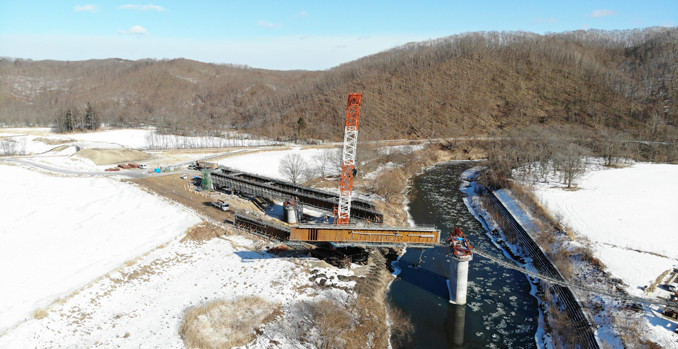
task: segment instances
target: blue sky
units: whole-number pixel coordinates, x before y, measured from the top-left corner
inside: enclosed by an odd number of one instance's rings
[[[0,56],[33,59],[83,60],[115,57],[129,59],[152,58],[186,58],[209,62],[240,64],[269,69],[327,69],[342,63],[413,41],[421,41],[472,31],[527,31],[540,33],[568,31],[582,29],[625,29],[658,26],[676,26],[678,22],[678,0],[614,1],[389,1],[246,1],[114,1],[0,0]]]

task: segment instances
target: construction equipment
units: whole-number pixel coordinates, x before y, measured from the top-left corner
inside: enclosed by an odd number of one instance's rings
[[[454,257],[460,260],[472,260],[473,251],[472,253],[473,247],[468,240],[463,232],[461,228],[454,228],[453,232],[450,236],[448,240],[450,244],[453,251]]]
[[[356,153],[362,94],[358,93],[351,93],[348,98],[344,140],[342,158],[342,167],[340,185],[340,192],[339,203],[336,218],[336,224],[341,225],[348,225],[350,222],[351,200],[353,189],[353,184],[356,173]]]

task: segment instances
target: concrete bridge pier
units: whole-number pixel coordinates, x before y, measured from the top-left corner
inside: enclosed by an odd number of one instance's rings
[[[466,305],[467,291],[467,285],[469,262],[472,258],[472,256],[451,256],[449,271],[450,279],[447,281],[449,294],[449,302],[453,304],[462,305]]]

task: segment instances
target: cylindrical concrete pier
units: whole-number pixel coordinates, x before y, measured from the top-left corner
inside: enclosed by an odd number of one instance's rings
[[[470,256],[465,256],[462,258],[452,257],[450,261],[450,279],[448,283],[450,303],[461,305],[466,304],[467,289],[467,285],[469,262],[471,260]]]
[[[297,206],[295,205],[286,205],[284,206],[286,221],[290,224],[294,224],[298,223],[297,220]]]

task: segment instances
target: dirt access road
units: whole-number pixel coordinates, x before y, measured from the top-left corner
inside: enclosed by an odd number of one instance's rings
[[[232,222],[234,218],[233,210],[242,211],[259,212],[258,208],[248,201],[243,200],[236,197],[221,193],[213,196],[204,196],[200,193],[195,191],[195,186],[191,184],[191,179],[195,176],[201,175],[198,171],[185,170],[162,175],[128,180],[160,195],[171,199],[193,209],[202,214],[218,222]],[[211,203],[219,199],[226,200],[231,206],[231,210],[225,212],[211,205]],[[180,178],[182,174],[186,174],[188,178],[184,179]],[[189,190],[185,189],[188,184]]]

